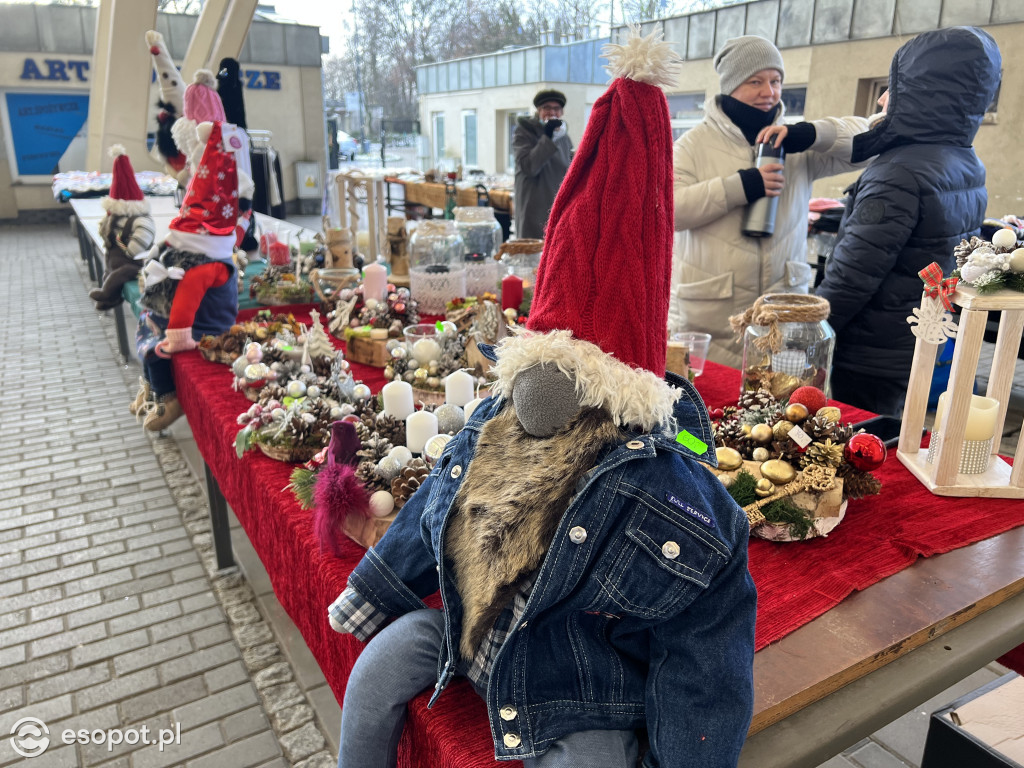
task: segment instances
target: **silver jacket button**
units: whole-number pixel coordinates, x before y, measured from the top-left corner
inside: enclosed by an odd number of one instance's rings
[[[569,537],[572,542],[576,544],[581,544],[585,542],[587,537],[587,533],[586,529],[580,526],[574,526],[569,533]]]
[[[503,740],[506,747],[514,749],[520,745],[521,739],[519,735],[510,733],[504,735]]]
[[[514,707],[506,706],[500,709],[499,714],[501,718],[506,721],[510,721],[514,720],[517,716],[517,711]]]
[[[680,553],[679,545],[673,541],[667,541],[662,548],[662,552],[665,557],[669,559],[676,559]]]
[[[459,477],[462,473],[462,469],[460,465],[455,465],[451,470],[450,474],[451,478],[455,479]]]
[[[639,440],[632,440],[626,443],[626,447],[633,450],[636,450],[644,448],[644,442]]]

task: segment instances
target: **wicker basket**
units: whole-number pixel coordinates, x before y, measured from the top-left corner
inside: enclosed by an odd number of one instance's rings
[[[200,346],[199,349],[201,355],[207,360],[213,362],[229,365],[233,364],[237,356],[220,349],[212,349]]]
[[[418,403],[422,402],[425,405],[441,405],[445,403],[445,390],[437,390],[421,388],[414,386],[412,390],[414,403]]]
[[[312,459],[322,448],[318,446],[269,446],[262,443],[256,443],[260,450],[269,458],[288,463],[304,463]]]

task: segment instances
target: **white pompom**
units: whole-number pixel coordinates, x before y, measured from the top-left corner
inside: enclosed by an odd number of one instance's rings
[[[663,87],[675,86],[678,73],[678,57],[669,44],[664,41],[660,32],[652,32],[648,37],[641,37],[638,26],[632,25],[627,39],[624,44],[605,44],[600,54],[610,62],[605,67],[613,79],[622,77]]]
[[[125,147],[121,144],[114,144],[109,148],[108,153],[110,157],[115,158],[127,154]]]

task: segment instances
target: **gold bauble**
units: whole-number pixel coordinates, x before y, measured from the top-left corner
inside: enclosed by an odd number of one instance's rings
[[[772,429],[769,425],[762,423],[758,424],[752,425],[750,432],[750,436],[755,442],[763,444],[769,443],[773,438],[773,433]]]
[[[742,434],[749,437],[751,435],[752,429],[751,425],[747,424],[743,424],[741,427]]]
[[[786,439],[794,426],[793,422],[785,420],[779,420],[773,427],[773,433],[775,440],[781,441]]]
[[[718,447],[715,451],[719,469],[725,471],[730,471],[738,469],[743,466],[743,457],[737,450],[727,447]]]
[[[789,463],[780,459],[770,459],[761,464],[760,471],[763,477],[778,485],[784,485],[794,480],[796,476],[796,469]]]
[[[755,489],[755,493],[762,498],[772,495],[775,491],[775,486],[771,481],[765,478],[761,478],[757,482]]]
[[[815,416],[823,417],[834,423],[839,423],[842,417],[840,409],[835,406],[824,406],[816,411]]]
[[[762,446],[758,446],[752,450],[752,456],[753,460],[763,462],[769,459],[770,455],[768,449]]]
[[[809,409],[804,405],[800,403],[792,403],[787,405],[784,411],[784,418],[789,421],[795,424],[803,421],[809,417]]]
[[[768,389],[775,398],[780,401],[786,400],[802,383],[800,379],[791,375],[779,372],[775,372],[771,374],[771,379],[768,383]]]

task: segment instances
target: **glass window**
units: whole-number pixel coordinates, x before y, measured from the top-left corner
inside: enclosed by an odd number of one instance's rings
[[[462,146],[463,166],[476,166],[478,162],[477,157],[477,118],[475,110],[462,110],[462,117],[463,139]]]
[[[675,94],[667,95],[673,136],[673,141],[690,129],[694,127],[703,119],[706,94],[703,92],[695,93]]]
[[[440,112],[432,112],[433,154],[433,160],[435,165],[444,157],[445,151],[445,122],[444,113]]]
[[[785,107],[785,118],[787,122],[792,122],[802,120],[804,115],[806,95],[806,87],[787,88],[784,86],[781,99]]]
[[[486,56],[483,60],[483,83],[484,87],[494,87],[496,84],[496,61],[498,57],[492,56]]]

